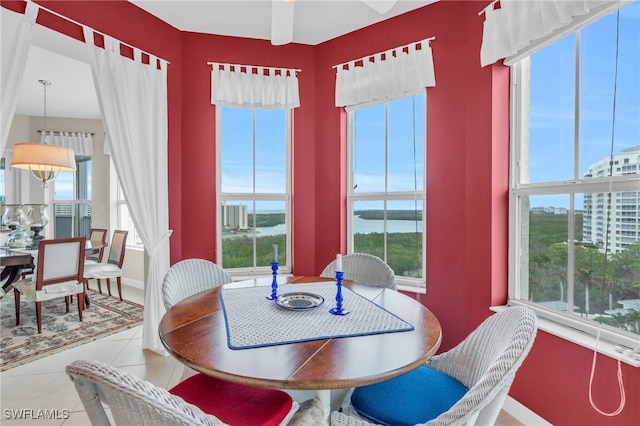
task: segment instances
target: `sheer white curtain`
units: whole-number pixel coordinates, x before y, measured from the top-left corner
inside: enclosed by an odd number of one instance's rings
[[[241,108],[286,109],[300,107],[298,80],[295,73],[300,70],[257,66],[221,63],[210,63],[212,67],[211,104]]]
[[[432,51],[428,40],[423,40],[373,55],[336,66],[337,70],[335,94],[335,102],[336,106],[352,107],[365,105],[373,102],[384,102],[399,98],[418,94],[427,87],[435,86],[435,78]],[[362,61],[362,67],[355,64]]]
[[[93,30],[84,27],[85,40],[90,51],[92,72],[107,134],[109,135],[110,151],[132,218],[147,251],[149,265],[145,285],[145,301],[143,333],[143,347],[164,355],[166,351],[159,340],[158,325],[165,311],[161,294],[162,280],[169,267],[169,237],[171,233],[168,227],[167,127],[167,62],[160,59],[161,66],[158,70],[156,57],[150,56],[150,65],[142,63],[140,50],[134,49],[134,60],[120,56],[120,42],[105,35],[105,49],[95,47]]]
[[[606,14],[611,12],[633,0],[499,0],[500,9],[496,9],[497,1],[493,2],[483,10],[485,17],[483,37],[480,55],[481,59],[481,66],[489,65],[505,57],[505,65],[509,65],[517,61],[561,37],[568,32],[593,21]]]
[[[53,145],[66,147],[74,150],[75,155],[80,156],[90,156],[94,154],[93,139],[91,133],[65,132],[54,132],[50,131],[41,133],[41,142]]]
[[[1,73],[0,78],[1,82],[0,93],[1,120],[0,125],[1,132],[0,147],[0,156],[4,151],[17,104],[19,93],[30,46],[34,27],[39,8],[35,3],[29,1],[26,6],[26,10],[24,15],[0,7],[1,13],[1,43],[0,47],[1,59],[0,67]]]

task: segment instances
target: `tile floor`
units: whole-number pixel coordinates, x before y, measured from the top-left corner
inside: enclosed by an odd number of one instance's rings
[[[89,420],[72,383],[64,371],[66,365],[77,359],[95,359],[113,365],[163,388],[169,388],[178,383],[182,374],[182,365],[170,356],[165,357],[148,350],[142,350],[142,327],[139,326],[50,356],[0,373],[0,424],[5,425],[48,425],[81,426],[90,425]],[[143,295],[141,290],[123,286],[123,297],[139,303],[143,303]],[[501,426],[510,426],[523,425],[518,420],[503,411],[495,424]],[[58,416],[53,419],[33,418],[41,409]],[[23,414],[23,419],[16,418],[19,412]]]
[[[171,387],[179,381],[182,373],[182,365],[170,356],[165,357],[148,350],[142,350],[142,327],[139,326],[50,356],[0,373],[0,422],[4,425],[86,425],[90,424],[73,384],[64,371],[66,365],[77,359],[96,359],[115,366],[164,388]],[[34,417],[39,410],[54,409],[54,414],[58,414],[59,419],[20,419],[14,418],[20,410],[28,416],[31,409]],[[143,303],[143,295],[141,290],[123,286],[123,297],[139,303]],[[63,410],[68,410],[68,418],[62,418],[67,416]]]

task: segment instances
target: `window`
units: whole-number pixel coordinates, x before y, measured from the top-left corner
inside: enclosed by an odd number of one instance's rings
[[[512,141],[510,215],[511,254],[510,269],[510,299],[533,305],[542,317],[551,318],[594,335],[601,322],[603,337],[629,347],[640,335],[640,294],[637,285],[640,278],[640,177],[636,167],[640,162],[640,133],[639,110],[640,72],[638,53],[640,3],[636,2],[619,9],[619,40],[617,44],[617,12],[603,17],[538,51],[512,68]]]
[[[218,106],[217,111],[217,147],[218,169],[217,183],[218,205],[218,262],[223,268],[252,273],[270,271],[273,244],[278,246],[279,272],[290,272],[290,153],[290,142],[291,112],[287,110],[238,109]]]
[[[6,186],[5,181],[6,177],[5,166],[5,158],[0,158],[0,204],[4,203],[4,201],[6,197]]]
[[[423,215],[425,208],[425,114],[426,96],[421,94],[414,96],[353,110],[348,113],[349,134],[348,231],[348,251],[372,254],[385,260],[395,272],[399,285],[425,288],[425,237]]]
[[[126,246],[129,248],[135,248],[144,249],[144,245],[134,224],[129,211],[127,202],[126,201],[119,182],[118,183],[118,196],[117,203],[118,207],[117,216],[118,229],[128,231]]]
[[[64,238],[82,236],[89,237],[91,226],[91,156],[76,156],[76,172],[60,172],[53,182],[54,192],[54,230],[55,238]]]

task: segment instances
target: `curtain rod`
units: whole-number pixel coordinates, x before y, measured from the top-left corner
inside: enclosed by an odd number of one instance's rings
[[[40,133],[47,132],[60,133],[68,133],[85,134],[89,134],[92,136],[96,135],[95,134],[94,132],[90,132],[72,131],[64,131],[46,130],[42,130],[38,129],[37,132]]]
[[[83,28],[87,28],[95,33],[99,34],[104,37],[108,37],[113,38],[121,44],[126,46],[132,49],[141,51],[143,53],[151,57],[155,57],[162,61],[166,62],[167,64],[171,63],[167,60],[162,58],[157,55],[152,54],[145,51],[113,37],[107,34],[101,32],[93,28],[72,19],[37,3],[34,3],[37,7],[65,20],[79,26]],[[31,2],[31,0],[26,0],[27,3]]]
[[[303,70],[299,69],[290,68],[282,67],[270,66],[254,65],[250,65],[238,64],[219,62],[207,62],[208,65],[230,65],[239,67],[252,68],[267,68],[277,70],[277,69],[291,71],[300,72]]]
[[[408,44],[389,49],[362,57],[354,60],[350,60],[333,66],[332,68],[335,69],[343,66],[350,63],[354,63],[359,61],[363,61],[370,58],[374,57],[379,54],[398,49],[402,49],[407,48],[412,45],[431,41],[435,40],[435,36],[418,41],[409,43]]]

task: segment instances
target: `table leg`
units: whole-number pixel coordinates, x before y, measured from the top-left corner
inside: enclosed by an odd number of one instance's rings
[[[324,424],[328,425],[330,424],[331,404],[331,390],[316,390],[316,396],[320,402],[322,408],[324,413]]]
[[[13,283],[17,278],[22,268],[21,266],[5,266],[5,267],[0,274],[0,280],[6,280],[2,286],[2,289],[5,295],[11,288]]]

